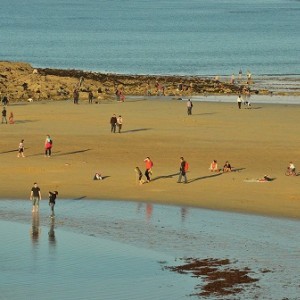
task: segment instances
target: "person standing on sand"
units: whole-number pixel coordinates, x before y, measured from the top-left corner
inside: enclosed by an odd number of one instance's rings
[[[237,99],[238,108],[241,109],[241,105],[242,101],[241,95],[239,95]]]
[[[111,134],[112,132],[115,133],[116,131],[117,118],[115,114],[114,113],[110,120],[111,128]]]
[[[146,157],[146,159],[144,159],[146,169],[145,171],[145,175],[147,179],[146,182],[149,183],[151,181],[150,176],[151,173],[152,175],[152,171],[153,163],[150,158],[151,157]]]
[[[7,117],[6,119],[7,112],[5,106],[2,111],[2,124],[5,122],[7,125]]]
[[[73,94],[74,104],[78,104],[79,98],[79,93],[78,89],[75,88],[73,92]]]
[[[34,185],[31,190],[30,199],[32,202],[32,212],[38,212],[39,210],[39,203],[41,199],[42,198],[40,189],[35,181]]]
[[[188,115],[192,115],[192,111],[193,105],[192,101],[189,99],[188,98],[187,105],[187,113]]]
[[[92,91],[90,91],[88,95],[89,104],[92,104],[93,102],[93,96],[94,98]]]
[[[51,153],[52,145],[53,143],[51,138],[50,135],[48,135],[46,136],[45,145],[45,157],[51,157]]]
[[[123,119],[121,115],[119,115],[117,119],[117,121],[118,133],[122,133],[121,132],[123,121]]]
[[[19,158],[21,155],[24,159],[25,155],[24,157],[24,140],[23,138],[19,144],[18,149],[18,153],[17,157]]]
[[[183,157],[180,157],[180,168],[179,172],[180,170],[179,177],[177,183],[181,183],[182,177],[184,177],[184,183],[187,183],[186,170],[186,162]]]

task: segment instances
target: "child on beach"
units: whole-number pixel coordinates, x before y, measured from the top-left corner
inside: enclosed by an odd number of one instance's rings
[[[21,155],[24,159],[25,155],[24,157],[24,140],[23,138],[19,144],[18,150],[18,154],[17,157],[19,158]]]
[[[50,190],[49,192],[49,205],[51,210],[51,214],[50,217],[53,218],[55,216],[54,211],[55,201],[57,197],[58,193],[57,191],[51,192]]]
[[[144,182],[143,178],[142,180],[143,174],[138,166],[137,168],[136,166],[135,170],[138,180],[139,184],[143,184]]]

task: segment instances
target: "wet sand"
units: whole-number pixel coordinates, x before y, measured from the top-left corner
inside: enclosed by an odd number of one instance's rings
[[[47,190],[59,190],[59,199],[101,199],[147,201],[170,204],[181,204],[221,210],[296,218],[300,219],[300,192],[298,188],[300,177],[286,177],[284,173],[289,161],[293,160],[297,167],[300,163],[298,160],[300,143],[297,138],[300,129],[299,121],[300,105],[266,104],[253,104],[251,109],[237,109],[236,96],[232,96],[232,103],[216,103],[194,102],[193,116],[186,116],[186,102],[175,100],[144,100],[132,99],[122,103],[111,101],[90,105],[82,101],[76,106],[71,101],[28,103],[17,103],[7,107],[8,114],[12,111],[15,116],[15,124],[1,124],[1,142],[0,159],[1,163],[0,186],[2,198],[28,199],[33,182],[37,181],[42,191],[43,199],[48,199]],[[137,165],[144,171],[144,159],[148,155],[154,162],[152,182],[141,186],[137,184],[134,169]],[[213,174],[208,171],[209,164],[214,159],[218,160],[220,168],[227,159],[237,171],[226,174],[219,173]],[[184,156],[189,163],[188,184],[177,184],[180,156]],[[124,123],[122,133],[111,134],[109,120],[113,113],[123,116]],[[50,134],[53,139],[53,154],[51,158],[44,158],[43,149],[46,134]],[[262,177],[265,173],[275,179],[267,183],[250,183],[243,180]],[[25,140],[25,158],[17,158],[16,150],[21,139]],[[93,181],[93,176],[98,170],[106,178],[102,181]]]

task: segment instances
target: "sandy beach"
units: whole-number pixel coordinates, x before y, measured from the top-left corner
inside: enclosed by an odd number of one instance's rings
[[[284,174],[289,161],[293,161],[298,166],[299,142],[296,138],[300,126],[298,120],[300,106],[292,105],[253,104],[252,109],[237,109],[236,97],[232,95],[232,103],[216,103],[194,102],[193,116],[186,115],[186,102],[177,100],[129,100],[124,103],[109,101],[90,105],[85,101],[80,101],[79,105],[75,105],[70,101],[45,101],[30,103],[14,103],[7,107],[8,113],[13,112],[15,117],[15,124],[1,124],[1,169],[0,186],[2,198],[28,199],[33,182],[37,181],[41,189],[43,200],[47,199],[49,190],[59,190],[59,199],[96,199],[150,201],[159,203],[189,205],[219,210],[236,211],[294,218],[300,218],[300,195],[298,187],[299,177],[289,177]],[[154,163],[152,180],[149,184],[137,185],[134,169],[137,165],[144,171],[144,161],[145,156],[150,156]],[[230,173],[210,173],[208,169],[212,159],[218,160],[220,168],[227,159],[238,171]],[[180,156],[184,156],[189,163],[188,184],[177,184]],[[110,118],[113,113],[123,116],[123,130],[121,134],[110,132]],[[44,141],[47,133],[53,138],[53,153],[51,158],[44,157]],[[266,173],[275,180],[265,183],[247,182],[243,180],[262,177]],[[21,139],[25,140],[25,158],[17,158],[17,148]],[[93,181],[93,175],[99,171],[106,178],[101,181]]]

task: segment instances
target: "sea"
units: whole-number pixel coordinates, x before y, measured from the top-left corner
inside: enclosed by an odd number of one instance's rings
[[[1,0],[0,19],[0,60],[29,62],[36,67],[89,70],[99,72],[130,74],[193,75],[226,75],[237,74],[241,70],[245,75],[248,70],[254,75],[300,75],[300,0],[253,0],[249,1],[233,0],[82,0]]]

